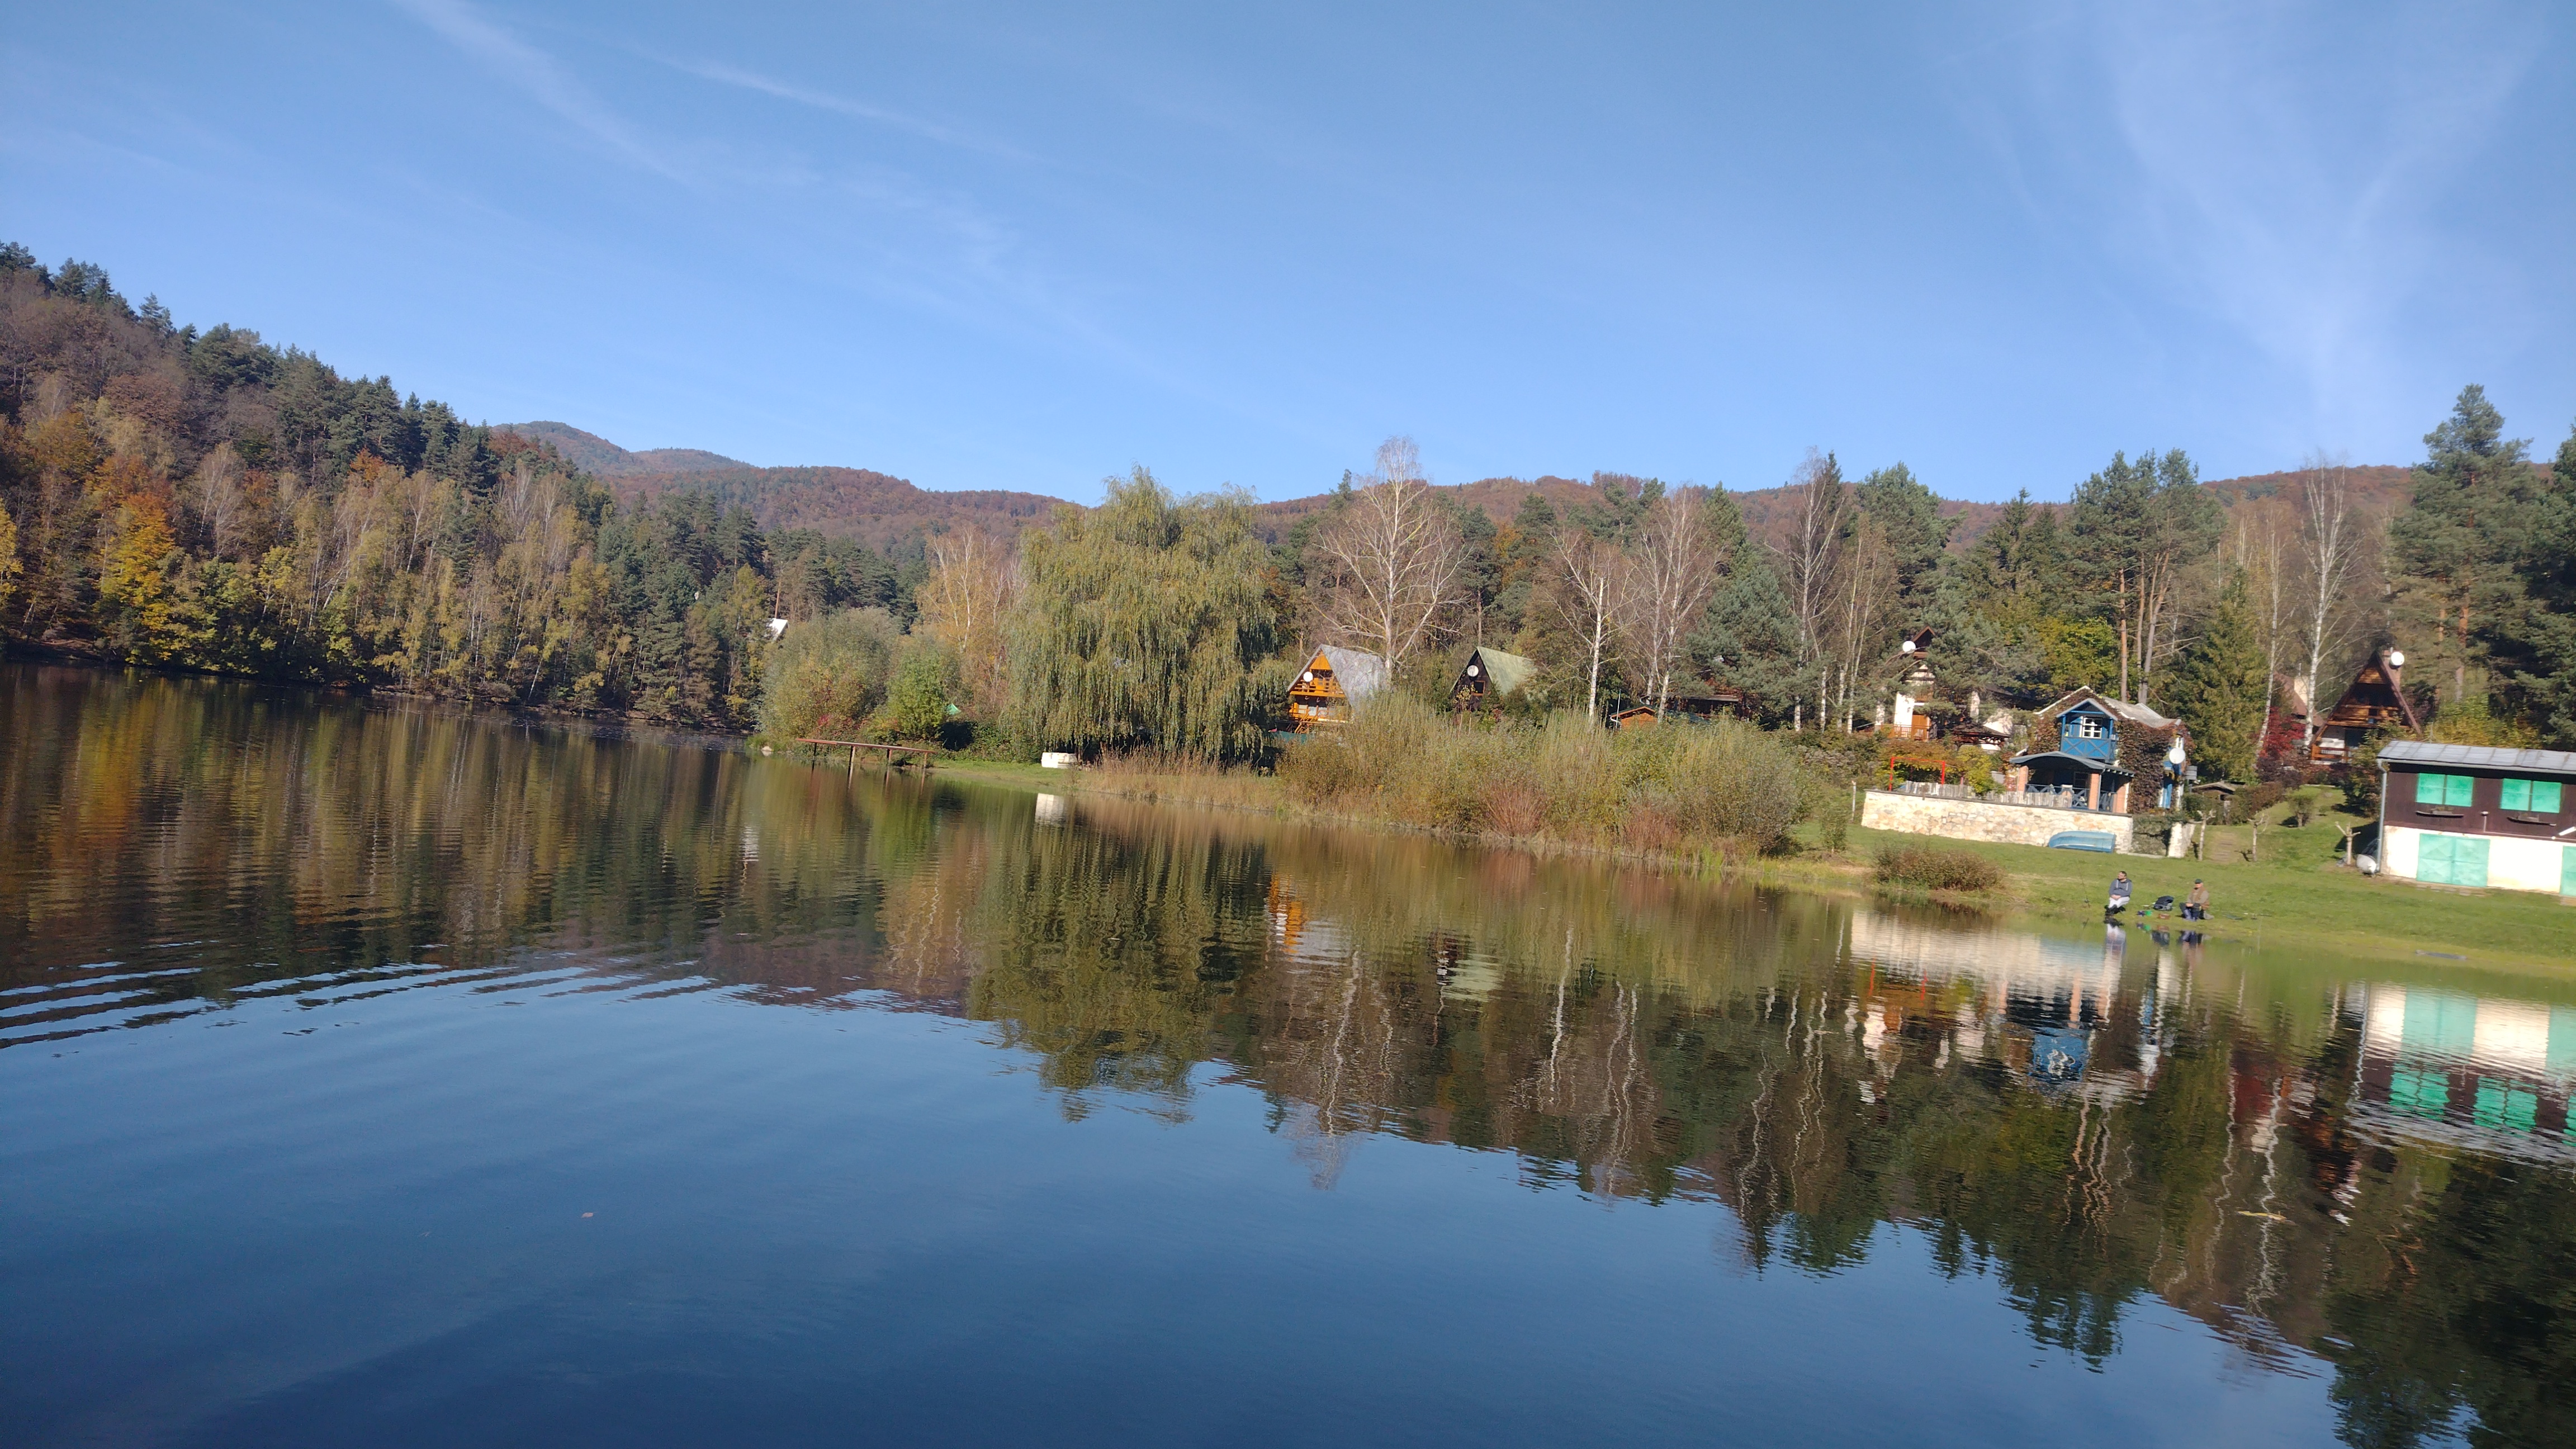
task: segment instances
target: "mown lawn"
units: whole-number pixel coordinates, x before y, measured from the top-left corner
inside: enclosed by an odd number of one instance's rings
[[[2213,938],[2328,947],[2374,956],[2454,955],[2479,962],[2576,969],[2576,905],[2525,892],[2456,890],[2370,876],[2340,865],[2340,832],[2323,820],[2303,829],[2265,828],[2258,862],[2220,858],[2241,854],[2242,844],[2214,840],[2208,860],[2103,855],[2030,846],[1946,842],[1995,860],[2006,870],[2017,908],[2035,917],[2098,923],[2113,872],[2125,869],[2133,881],[2132,921],[2148,919],[2146,908],[2158,895],[2186,896],[2194,878],[2206,878],[2212,893],[2212,921],[2200,929]],[[1866,859],[1880,844],[1919,843],[1927,837],[1854,829],[1851,852]]]

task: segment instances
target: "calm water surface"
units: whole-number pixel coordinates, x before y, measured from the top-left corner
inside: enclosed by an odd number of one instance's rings
[[[2063,936],[1441,846],[845,772],[702,749],[244,687],[0,666],[0,1434],[11,1444],[1335,1443],[2576,1444],[2576,1180],[2566,1097],[2576,1066],[2576,992],[2553,980],[2229,950],[2069,923]]]

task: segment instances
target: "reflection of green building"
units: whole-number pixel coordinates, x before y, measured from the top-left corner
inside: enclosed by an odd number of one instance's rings
[[[2576,1008],[2478,997],[2419,987],[2373,987],[2366,1005],[2360,1100],[2366,1110],[2397,1136],[2427,1136],[2456,1143],[2464,1134],[2480,1149],[2559,1157],[2576,1155],[2576,1142],[2569,1141],[2568,1088],[2576,1079]],[[2514,1140],[2500,1143],[2490,1135],[2498,1132]]]

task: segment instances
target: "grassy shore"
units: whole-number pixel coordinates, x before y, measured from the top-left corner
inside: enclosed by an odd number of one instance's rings
[[[2144,908],[2161,894],[2184,898],[2195,878],[2207,880],[2212,892],[2212,920],[2198,928],[2211,939],[2380,959],[2460,960],[2510,969],[2576,973],[2576,908],[2550,897],[2519,892],[2455,890],[2366,875],[2340,864],[2341,832],[2331,816],[2299,830],[2274,825],[2261,830],[2258,861],[2119,856],[1980,842],[1943,842],[1994,861],[2004,871],[2007,885],[1979,907],[2037,927],[2098,924],[2111,874],[2125,868],[2134,884],[2133,922],[2149,920]],[[977,760],[941,761],[940,775],[1063,793],[1095,793],[1170,804],[1207,806],[1382,829],[1389,823],[1300,806],[1276,777],[1238,770],[1148,768],[1132,764],[1068,771]],[[1768,884],[1860,894],[1881,894],[1871,879],[1871,860],[1882,846],[1925,844],[1923,837],[1853,828],[1843,850],[1824,849],[1809,825],[1798,828],[1791,851],[1723,863],[1728,872]],[[1484,832],[1449,832],[1487,843],[1627,856],[1685,870],[1715,868],[1716,861],[1695,854],[1643,853]],[[2242,828],[2213,843],[2212,857],[2242,856],[2254,843]]]
[[[2206,879],[2212,894],[2211,921],[2198,929],[2213,939],[2280,944],[2373,957],[2454,957],[2487,964],[2550,968],[2576,974],[2576,908],[2547,896],[2524,892],[2458,890],[2363,874],[2329,861],[2340,834],[2322,822],[2302,830],[2265,830],[2262,862],[2103,855],[2026,846],[1950,841],[1950,845],[1993,859],[2008,875],[2009,909],[2015,914],[2061,922],[2099,922],[2112,873],[2125,869],[2133,881],[2133,922],[2158,895],[2186,896],[2194,879]],[[1850,846],[1859,852],[1920,837],[1854,829]]]

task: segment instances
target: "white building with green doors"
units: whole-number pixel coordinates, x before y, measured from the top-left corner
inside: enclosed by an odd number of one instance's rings
[[[2521,890],[2576,896],[2576,753],[2402,741],[2385,744],[2377,758],[2383,773],[2380,860],[2387,873],[2428,884]]]

